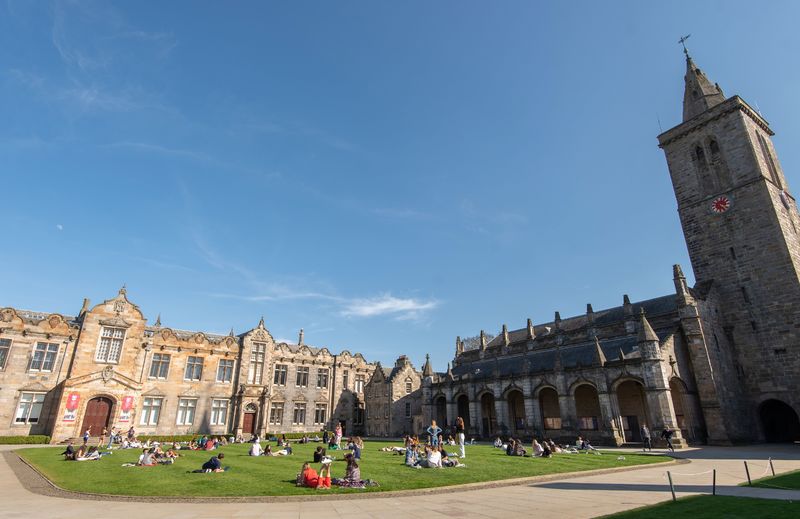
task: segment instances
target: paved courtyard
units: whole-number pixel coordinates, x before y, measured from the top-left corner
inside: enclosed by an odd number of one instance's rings
[[[746,479],[743,460],[748,460],[752,478],[762,477],[769,470],[767,460],[771,456],[777,474],[800,468],[800,446],[782,445],[757,445],[731,448],[710,447],[684,450],[677,454],[692,463],[647,468],[601,475],[567,478],[532,484],[414,496],[390,497],[329,501],[258,503],[172,503],[97,501],[85,499],[65,499],[34,494],[24,487],[4,459],[0,456],[0,498],[3,502],[0,517],[11,518],[35,516],[53,518],[83,518],[101,513],[105,517],[188,518],[198,517],[205,518],[229,517],[244,518],[268,517],[272,519],[331,518],[363,519],[392,517],[429,519],[442,517],[483,518],[527,517],[534,513],[540,517],[589,518],[651,504],[671,499],[664,471],[671,470],[679,496],[711,492],[711,470],[717,469],[717,494],[800,500],[800,492],[737,487]],[[619,450],[617,455],[625,455],[625,450]]]

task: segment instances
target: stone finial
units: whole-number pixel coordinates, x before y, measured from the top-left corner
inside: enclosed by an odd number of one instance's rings
[[[594,336],[595,348],[595,356],[594,360],[597,365],[601,366],[605,365],[607,360],[603,351],[601,347],[600,342],[598,336]]]
[[[527,335],[528,339],[534,339],[535,337],[535,333],[533,324],[531,318],[527,319]]]
[[[235,337],[234,330],[234,329],[232,326],[229,332],[229,337]]]
[[[120,296],[126,296],[127,291],[126,286],[126,284],[123,284],[121,288],[119,289],[118,294]]]
[[[504,346],[508,346],[510,344],[510,340],[508,331],[506,323],[502,325],[502,330],[503,342]]]
[[[638,343],[649,342],[654,342],[658,343],[659,339],[657,335],[654,331],[646,317],[644,309],[642,307],[640,315],[640,323],[638,337]]]
[[[589,323],[593,322],[594,318],[594,312],[591,303],[587,303],[586,307],[586,311],[587,319]]]
[[[87,298],[83,298],[83,303],[81,309],[78,316],[82,316],[86,314],[89,310],[90,300]]]
[[[486,335],[485,334],[484,330],[480,330],[480,347],[481,351],[485,350],[487,345]]]
[[[685,90],[683,104],[683,122],[687,121],[698,115],[723,102],[725,97],[721,89],[716,83],[712,83],[701,70],[693,61],[691,57],[687,53],[686,58]]]
[[[259,322],[257,326],[259,328],[265,328],[264,319],[263,315],[262,315]]]
[[[303,345],[304,343],[304,330],[301,328],[299,332],[298,345]]]
[[[447,367],[447,375],[451,378],[453,377],[452,368],[451,369],[451,364],[452,363],[448,362]]]
[[[456,338],[456,354],[457,356],[462,354],[463,352],[463,343],[459,335]]]
[[[623,296],[623,310],[625,315],[628,316],[633,315],[633,308],[629,297],[626,293]]]
[[[675,264],[673,267],[673,279],[677,297],[682,306],[688,304],[692,299],[685,277],[679,264]]]
[[[430,355],[426,353],[426,359],[425,363],[423,367],[423,376],[426,377],[432,377],[434,374],[432,367],[430,363]]]
[[[157,316],[157,318],[154,324],[155,327],[160,327],[162,326],[161,321],[161,317],[160,312]]]
[[[558,311],[555,312],[554,320],[555,328],[558,329],[560,328],[561,320],[560,312]]]

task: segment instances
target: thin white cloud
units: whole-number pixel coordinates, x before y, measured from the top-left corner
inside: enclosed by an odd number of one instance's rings
[[[62,224],[56,224],[56,229],[59,231],[63,231],[64,228]]]
[[[425,301],[412,298],[401,298],[395,297],[390,294],[384,294],[379,296],[368,298],[350,300],[344,307],[340,314],[346,317],[373,317],[387,315],[393,316],[398,320],[410,320],[417,319],[424,313],[437,307],[439,303],[433,300]]]
[[[214,160],[209,155],[203,152],[186,149],[168,147],[157,144],[135,141],[121,141],[110,144],[111,147],[122,148],[127,148],[145,152],[193,159],[203,161],[209,161]]]

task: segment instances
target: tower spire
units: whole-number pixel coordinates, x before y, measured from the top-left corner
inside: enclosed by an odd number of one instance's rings
[[[718,84],[712,83],[694,62],[685,47],[685,37],[679,41],[684,45],[684,51],[686,58],[686,62],[685,87],[683,105],[683,121],[685,122],[713,107],[721,103],[726,99],[724,94]]]

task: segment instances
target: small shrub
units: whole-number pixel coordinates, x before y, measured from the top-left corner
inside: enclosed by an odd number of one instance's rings
[[[45,435],[30,435],[28,436],[0,436],[0,444],[46,444],[50,443],[50,437]]]

